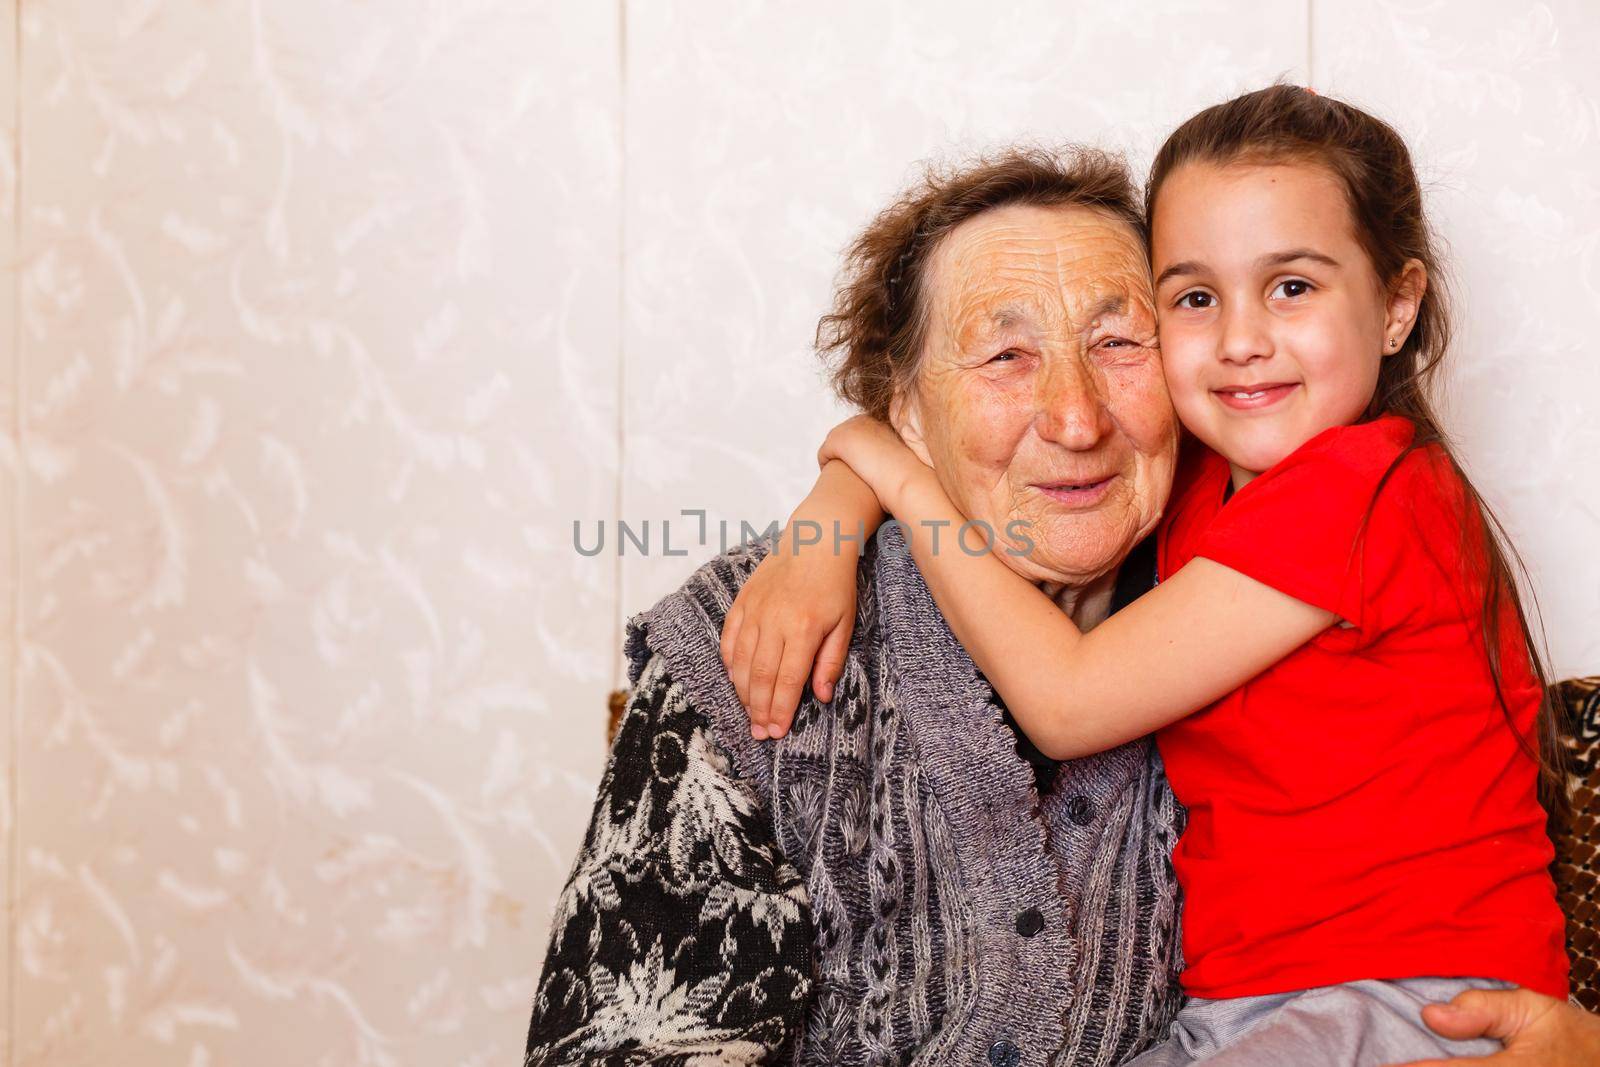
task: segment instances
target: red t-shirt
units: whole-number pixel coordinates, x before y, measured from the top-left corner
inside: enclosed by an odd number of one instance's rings
[[[1157,741],[1174,791],[1190,812],[1173,860],[1185,897],[1182,921],[1186,992],[1209,998],[1268,994],[1356,980],[1429,976],[1478,976],[1507,980],[1559,998],[1568,995],[1563,919],[1548,870],[1553,854],[1536,794],[1537,764],[1523,751],[1496,699],[1482,640],[1482,526],[1466,503],[1462,484],[1436,445],[1410,452],[1378,493],[1380,479],[1413,438],[1411,422],[1390,415],[1372,422],[1324,431],[1225,501],[1230,469],[1219,455],[1199,447],[1187,456],[1158,542],[1161,578],[1203,555],[1343,619],[1218,702],[1160,731]],[[1505,697],[1517,729],[1531,738],[1540,694],[1511,615],[1501,645]]]

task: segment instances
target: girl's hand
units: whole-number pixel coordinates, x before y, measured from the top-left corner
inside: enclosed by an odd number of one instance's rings
[[[832,428],[818,452],[819,467],[834,459],[841,460],[872,488],[886,511],[893,511],[892,504],[907,481],[929,469],[905,444],[893,428],[881,420],[864,414],[853,417]]]
[[[721,641],[722,660],[750,717],[753,738],[776,739],[788,732],[809,672],[814,693],[822,702],[830,702],[847,653],[855,616],[858,551],[840,550],[831,535],[824,535],[820,543],[796,549],[793,523],[744,584],[725,618]]]

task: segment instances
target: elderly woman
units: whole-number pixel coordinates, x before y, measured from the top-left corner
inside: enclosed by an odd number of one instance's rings
[[[893,523],[842,558],[859,576],[851,639],[827,705],[806,694],[790,732],[777,742],[756,741],[721,656],[724,613],[774,544],[747,544],[707,563],[680,589],[628,624],[631,697],[582,851],[559,903],[528,1035],[526,1063],[857,1063],[1120,1064],[1163,1035],[1177,1006],[1176,889],[1168,857],[1182,820],[1148,740],[1058,766],[1027,745],[938,612]],[[1125,169],[1101,153],[1012,153],[928,180],[874,220],[853,247],[845,283],[822,334],[842,356],[834,379],[844,397],[921,441],[943,486],[967,515],[1030,549],[1001,557],[1047,591],[1086,628],[1149,588],[1153,571],[1145,543],[1170,489],[1178,436],[1160,372],[1140,213]],[[1537,1000],[1484,1002],[1453,1020],[1457,1028],[1514,1035],[1530,1049],[1576,1051],[1577,1013]],[[987,371],[986,336],[1026,315],[1046,315],[1053,325],[1026,381]],[[1112,486],[1088,502],[1070,487],[1087,471]]]

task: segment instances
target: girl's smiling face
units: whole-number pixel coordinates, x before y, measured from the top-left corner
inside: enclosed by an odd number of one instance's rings
[[[1420,263],[1409,261],[1392,287],[1384,286],[1359,242],[1341,181],[1326,168],[1306,163],[1183,163],[1161,184],[1152,223],[1152,257],[1164,371],[1178,417],[1199,439],[1229,460],[1236,489],[1324,430],[1356,422],[1372,399],[1382,358],[1400,349],[1414,321],[1427,278]]]

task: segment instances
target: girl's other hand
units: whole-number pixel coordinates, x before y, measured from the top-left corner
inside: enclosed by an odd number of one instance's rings
[[[824,536],[821,542],[796,549],[792,523],[740,590],[725,619],[721,637],[721,658],[751,719],[752,737],[775,740],[788,732],[809,673],[814,694],[823,702],[830,702],[844,663],[855,618],[858,551],[842,550],[831,536]]]
[[[826,466],[830,460],[840,459],[874,490],[886,510],[891,510],[888,505],[906,479],[925,465],[888,424],[872,416],[860,414],[833,427],[817,453],[819,466]]]

